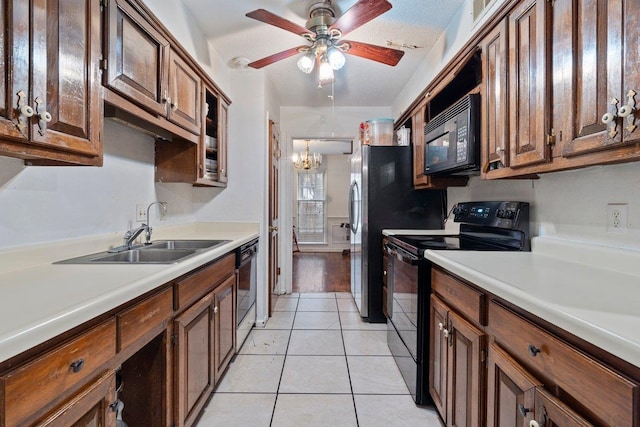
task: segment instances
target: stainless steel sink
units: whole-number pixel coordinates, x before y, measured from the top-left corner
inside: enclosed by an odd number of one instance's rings
[[[144,250],[151,249],[165,249],[169,250],[180,249],[193,249],[197,250],[202,249],[210,249],[225,243],[229,242],[229,240],[164,240],[154,242],[150,245],[145,247]]]
[[[194,254],[195,250],[156,249],[152,249],[143,248],[139,249],[135,249],[113,254],[111,254],[93,259],[89,262],[96,263],[158,263],[160,264],[176,262],[181,259]]]
[[[139,246],[130,249],[115,253],[103,252],[82,256],[56,262],[53,264],[170,264],[178,262],[202,252],[231,241],[229,240],[166,240],[155,242],[149,245]]]

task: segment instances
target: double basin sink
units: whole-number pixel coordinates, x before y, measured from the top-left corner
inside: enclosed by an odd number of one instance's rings
[[[221,245],[229,242],[231,240],[162,240],[146,245],[135,246],[133,248],[114,253],[106,252],[102,252],[73,258],[57,262],[54,264],[171,264],[179,262],[204,251],[209,250]]]

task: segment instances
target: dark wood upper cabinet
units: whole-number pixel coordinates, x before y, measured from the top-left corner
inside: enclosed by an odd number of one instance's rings
[[[201,104],[202,88],[202,83],[200,78],[196,73],[181,57],[175,50],[170,48],[168,81],[167,82],[169,95],[167,113],[167,118],[171,121],[195,134],[200,134],[201,130],[202,114]]]
[[[179,52],[181,49],[166,36],[144,9],[136,7],[129,0],[110,0],[106,23],[106,38],[105,47],[107,60],[104,85],[139,107],[169,121],[194,135],[200,135],[203,117],[202,106],[202,79],[192,62],[186,60],[185,54]],[[155,125],[155,120],[143,117]],[[117,105],[121,108],[127,108],[122,105]]]
[[[543,0],[527,0],[516,6],[508,15],[509,35],[509,86],[509,129],[508,133],[511,144],[510,151],[510,167],[514,168],[547,162],[552,158],[547,142],[549,105],[547,86],[547,46],[549,38],[549,24],[548,13],[550,2]]]
[[[167,106],[166,101],[169,97],[164,81],[167,77],[169,48],[169,41],[147,19],[126,0],[109,0],[108,9],[105,21],[105,57],[107,61],[103,84],[141,107],[154,113],[163,116],[167,114]]]
[[[557,0],[553,8],[553,43],[554,109],[553,126],[557,131],[559,150],[558,154],[567,157],[589,153],[636,142],[640,136],[637,126],[639,116],[637,110],[626,114],[622,108],[629,104],[634,108],[640,99],[640,95],[630,95],[629,90],[640,93],[640,81],[637,70],[640,65],[640,54],[638,50],[638,32],[634,31],[640,24],[640,6],[638,2],[617,0],[609,1],[574,2],[570,0]],[[610,113],[610,123],[603,123],[603,115]]]
[[[482,109],[481,136],[481,165],[483,174],[491,174],[492,170],[509,167],[509,143],[507,137],[506,117],[508,117],[507,108],[507,45],[508,33],[506,20],[502,20],[485,38],[481,43],[483,75],[483,82],[481,94]]]
[[[73,164],[102,165],[102,108],[99,61],[101,50],[101,15],[99,2],[90,0],[33,0],[32,2],[18,1],[3,1],[0,10],[2,30],[0,36],[1,76],[0,85],[0,154],[22,158],[33,164]]]

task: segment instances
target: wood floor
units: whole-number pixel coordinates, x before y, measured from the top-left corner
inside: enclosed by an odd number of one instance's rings
[[[325,252],[321,253],[301,252],[295,252],[293,255],[293,292],[350,292],[350,257],[339,252]]]

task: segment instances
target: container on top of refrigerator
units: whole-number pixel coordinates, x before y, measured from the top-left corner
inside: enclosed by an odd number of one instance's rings
[[[403,126],[403,127],[399,129],[396,133],[397,137],[397,145],[402,146],[406,146],[410,145],[410,135],[411,129]]]
[[[365,127],[365,140],[368,145],[389,146],[394,145],[393,123],[393,119],[389,118],[377,118],[375,119],[367,120]]]

